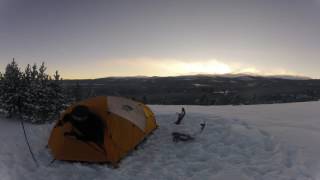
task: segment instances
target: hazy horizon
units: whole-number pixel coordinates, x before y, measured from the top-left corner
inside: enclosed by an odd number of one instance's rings
[[[226,76],[224,77],[231,76],[251,76],[272,77],[294,78],[301,79],[320,79],[320,78],[315,78],[307,76],[294,74],[266,74],[251,72],[238,72],[218,73],[209,73],[199,72],[195,72],[193,73],[178,74],[170,75],[138,75],[140,74],[134,75],[118,75],[120,76],[114,75],[97,77],[87,78],[79,77],[73,78],[69,78],[61,77],[65,80],[83,80],[92,79],[113,78],[123,78],[148,77],[173,77],[194,76]],[[56,70],[61,76],[61,72],[57,69],[55,70],[47,67],[47,63],[43,61],[39,63],[35,62],[36,63],[28,63],[24,66],[20,64],[17,60],[13,58],[13,60],[17,63],[19,67],[22,71],[26,68],[27,64],[31,65],[31,66],[35,64],[39,68],[42,63],[44,63],[47,68],[46,73],[48,73],[52,77],[55,73]],[[2,73],[6,72],[5,71],[5,65],[0,71]],[[12,63],[12,59],[11,61],[6,64]]]
[[[307,76],[298,75],[282,74],[269,74],[269,75],[250,73],[233,73],[215,74],[199,73],[196,73],[192,74],[188,74],[168,75],[135,75],[111,76],[98,77],[90,78],[66,78],[62,77],[64,81],[65,80],[91,80],[95,79],[112,78],[144,78],[163,77],[180,77],[197,76],[201,76],[216,77],[214,76],[221,77],[236,77],[245,76],[264,77],[275,77],[287,79],[305,79],[320,80],[319,78],[314,78]]]
[[[249,73],[263,75],[282,75],[305,76],[318,79],[320,75],[320,53],[320,24],[318,20],[320,16],[320,0],[201,0],[197,1],[187,0],[161,0],[157,1],[143,0],[132,1],[126,0],[80,0],[76,1],[70,0],[32,0],[28,1],[14,0],[0,0],[0,71],[4,71],[6,64],[10,63],[13,56],[22,68],[27,64],[46,62],[50,75],[57,69],[64,79],[89,79],[120,76],[171,76],[201,74],[212,74]]]

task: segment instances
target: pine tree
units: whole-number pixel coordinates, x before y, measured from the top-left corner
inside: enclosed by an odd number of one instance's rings
[[[35,63],[32,67],[31,74],[31,81],[33,82],[37,80],[38,73],[37,66]]]
[[[46,68],[44,63],[43,62],[37,71],[36,65],[34,65],[33,72],[35,78],[31,88],[33,92],[33,95],[32,114],[30,119],[34,122],[41,122],[46,121],[52,118],[52,117],[57,110],[56,106],[58,105],[57,100],[57,94],[53,91],[55,91],[55,88],[50,77],[46,72]]]
[[[46,67],[44,63],[38,69],[36,63],[32,67],[28,64],[22,73],[14,59],[6,68],[5,74],[0,74],[0,84],[1,88],[0,101],[1,107],[10,117],[13,115],[18,115],[25,120],[35,123],[41,123],[47,121],[53,120],[66,105],[66,96],[62,84],[62,80],[57,70],[53,76],[53,78],[46,73]]]
[[[32,107],[34,102],[33,98],[32,83],[32,73],[31,66],[28,64],[23,74],[22,79],[21,95],[22,99],[22,107],[21,112],[20,112],[24,119],[26,119],[32,115],[33,107]]]
[[[49,84],[50,90],[50,94],[49,92],[50,97],[47,97],[50,99],[51,103],[51,108],[55,114],[59,113],[61,110],[65,108],[66,100],[64,89],[62,87],[62,79],[61,79],[59,74],[58,71],[56,71],[53,77],[53,80],[50,81],[50,86]]]
[[[0,71],[0,112],[2,113],[3,108],[3,104],[1,98],[2,93],[3,95],[3,75]]]
[[[21,91],[21,84],[22,74],[17,64],[14,59],[11,63],[6,66],[6,69],[2,79],[2,85],[3,85],[2,89],[2,93],[0,97],[3,107],[1,108],[6,111],[8,116],[10,117],[14,115],[18,115],[21,110],[22,104],[22,97],[20,93]]]
[[[45,119],[50,111],[48,107],[47,108],[48,103],[47,94],[48,89],[47,84],[47,76],[45,72],[47,70],[43,62],[42,65],[39,67],[35,81],[32,88],[35,94],[34,95],[35,101],[33,105],[34,105],[33,115],[33,121],[38,121],[42,119]]]

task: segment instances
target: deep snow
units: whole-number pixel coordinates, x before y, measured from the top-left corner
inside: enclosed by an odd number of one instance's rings
[[[26,128],[32,148],[40,164],[39,169],[35,166],[28,151],[19,122],[7,120],[3,117],[0,121],[0,180],[40,179],[55,180],[65,179],[69,180],[78,179],[84,180],[91,179],[99,180],[106,179],[198,179],[241,180],[320,180],[320,158],[318,154],[320,150],[320,102],[245,106],[185,106],[187,113],[182,125],[180,126],[173,125],[178,112],[182,106],[167,106],[157,105],[151,106],[156,115],[157,121],[160,127],[149,137],[147,141],[139,146],[138,150],[133,152],[121,162],[119,169],[113,169],[106,165],[71,163],[58,161],[48,167],[48,165],[52,158],[50,152],[45,148],[52,125],[35,125],[27,124]],[[200,130],[200,123],[206,121],[207,125],[202,134],[198,135],[195,141],[183,143],[173,143],[171,135],[173,131],[196,133]]]

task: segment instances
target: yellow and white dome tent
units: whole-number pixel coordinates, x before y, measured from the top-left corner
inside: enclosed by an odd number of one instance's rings
[[[55,159],[60,160],[74,161],[93,162],[109,162],[115,165],[149,135],[149,134],[158,127],[153,113],[145,104],[125,98],[109,96],[105,97],[101,96],[102,97],[94,97],[75,104],[66,109],[52,131],[49,140],[48,145]],[[75,138],[78,136],[69,136],[72,132],[81,134],[81,130],[75,124],[65,120],[68,117],[73,117],[75,116],[70,116],[79,106],[87,108],[89,112],[93,114],[101,123],[97,129],[102,128],[102,140],[100,144],[85,138]],[[95,121],[87,116],[89,125]],[[88,132],[94,132],[94,129]],[[85,129],[87,126],[83,126]]]

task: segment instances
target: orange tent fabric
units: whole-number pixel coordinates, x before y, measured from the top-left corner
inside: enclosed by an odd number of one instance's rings
[[[153,131],[158,127],[152,110],[142,103],[121,97],[106,96],[108,97],[94,97],[75,104],[66,109],[57,123],[57,124],[63,119],[65,115],[71,113],[74,108],[79,105],[84,105],[93,113],[100,117],[104,124],[105,124],[103,149],[93,142],[85,142],[73,137],[65,136],[65,132],[69,132],[75,127],[70,123],[66,123],[61,126],[56,125],[53,129],[48,144],[49,148],[50,148],[55,159],[60,160],[94,162],[109,162],[115,165],[125,156],[131,151]]]

